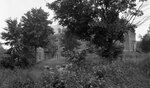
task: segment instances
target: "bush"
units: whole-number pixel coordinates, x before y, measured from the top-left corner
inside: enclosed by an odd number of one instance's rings
[[[32,79],[30,74],[27,74],[29,73],[25,70],[18,69],[12,70],[5,69],[1,69],[0,72],[0,88],[39,88],[36,82],[35,83],[33,79]]]
[[[1,67],[7,68],[14,69],[15,65],[15,60],[13,58],[9,57],[2,57],[2,60],[0,62]]]
[[[110,64],[105,64],[93,63],[85,61],[82,65],[78,66],[77,64],[65,64],[61,66],[61,65],[54,67],[52,70],[44,71],[41,77],[42,78],[36,79],[39,80],[35,82],[28,73],[25,72],[21,70],[14,70],[16,71],[8,70],[4,70],[0,71],[0,88],[149,88],[150,85],[149,78],[143,75],[137,64],[130,62],[127,61],[125,62],[121,60],[116,60],[118,61],[115,61]]]
[[[115,45],[105,50],[100,50],[100,53],[98,52],[100,56],[104,57],[104,58],[108,60],[106,61],[112,62],[110,61],[116,60],[120,55],[121,57],[121,55],[123,51],[123,46],[119,45]]]
[[[76,64],[67,64],[62,66],[58,66],[61,68],[56,69],[58,70],[51,72],[46,73],[48,74],[44,74],[40,81],[41,85],[41,88],[104,88],[104,82],[105,82],[103,78],[105,76],[101,76],[101,78],[97,78],[98,74],[96,74],[96,70],[95,72],[92,66],[92,64],[85,63],[85,64],[81,66],[77,66]]]
[[[8,69],[7,70],[5,69],[0,69],[0,88],[7,88],[5,87],[4,87],[7,81],[8,82],[10,79],[11,81],[10,76],[13,77],[14,72],[13,74],[12,70]],[[8,79],[9,79],[9,80],[8,81]]]
[[[35,82],[29,77],[25,77],[27,78],[17,78],[15,79],[10,83],[8,88],[38,88],[35,86]]]
[[[86,62],[83,64],[79,66],[75,64],[69,65],[70,64],[66,64],[66,67],[62,70],[65,72],[60,72],[58,71],[46,74],[42,79],[40,82],[42,83],[43,88],[55,88],[53,85],[59,83],[57,84],[62,87],[56,87],[58,88],[111,88],[149,88],[150,85],[149,78],[145,77],[142,73],[140,69],[138,68],[138,64],[136,64],[132,62],[125,62],[121,60],[118,60],[111,63],[112,64],[107,64],[103,65],[94,63]],[[56,74],[57,73],[59,74]],[[47,87],[46,86],[47,84]]]
[[[45,73],[43,74],[42,75],[42,76],[39,81],[40,85],[41,88],[51,88],[52,86],[51,87],[52,79],[52,75],[50,74]]]
[[[24,57],[14,58],[15,60],[15,66],[18,67],[23,68],[27,68],[32,66],[36,63],[36,59],[33,55],[29,54],[25,54],[25,56]]]
[[[85,60],[86,55],[86,51],[85,50],[81,51],[76,50],[70,51],[69,50],[67,51],[62,52],[62,56],[66,57],[67,61],[70,63],[77,64],[78,65],[82,64]]]
[[[140,48],[141,48],[143,52],[147,53],[150,52],[150,35],[149,34],[145,34],[142,39],[140,46]]]
[[[115,88],[119,87],[118,86],[122,88],[149,88],[150,85],[149,80],[148,78],[147,78],[143,75],[138,67],[138,65],[132,62],[126,62],[122,61],[118,60],[120,61],[116,61],[106,67],[107,68],[106,71],[106,83],[109,84]]]
[[[40,83],[40,87],[43,88],[66,88],[65,85],[65,84],[61,78],[58,74],[51,74],[49,73],[47,74],[48,73],[44,74],[43,75],[39,82]]]
[[[140,65],[140,69],[144,72],[143,73],[149,76],[150,78],[150,56],[147,56],[141,63],[140,61],[139,67]]]
[[[3,57],[1,61],[0,62],[1,67],[13,69],[16,67],[23,68],[27,68],[31,66],[35,63],[35,59],[33,58],[22,58],[24,57],[20,58],[22,57],[18,58],[8,57]]]
[[[13,68],[17,67],[22,68],[27,68],[35,64],[36,60],[36,59],[33,54],[34,53],[30,51],[26,52],[23,52],[23,54],[21,50],[19,54],[16,52],[10,54],[10,52],[13,50],[9,49],[7,52],[7,56],[1,58],[3,59],[0,61],[0,65],[5,68],[15,69]]]

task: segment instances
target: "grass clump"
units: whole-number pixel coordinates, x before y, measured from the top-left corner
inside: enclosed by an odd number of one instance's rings
[[[149,77],[144,75],[143,73],[144,69],[140,67],[145,67],[149,68],[149,65],[147,59],[143,60],[140,64],[130,61],[118,59],[119,60],[114,61],[111,63],[103,63],[93,62],[89,60],[86,60],[81,64],[80,65],[72,63],[67,63],[60,65],[56,65],[52,67],[49,68],[51,69],[43,70],[43,74],[35,80],[33,79],[31,74],[29,74],[29,71],[22,70],[18,69],[17,70],[1,69],[0,74],[1,79],[0,80],[0,88],[111,88],[149,88],[150,84],[150,82]],[[145,66],[141,66],[142,63]]]

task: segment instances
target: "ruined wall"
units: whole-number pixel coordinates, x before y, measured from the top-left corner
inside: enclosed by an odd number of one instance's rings
[[[125,34],[124,50],[126,52],[132,52],[136,50],[135,47],[136,49],[136,43],[135,36],[135,32],[130,31],[129,30],[127,34]]]
[[[44,54],[44,49],[40,47],[37,48],[36,58],[37,62],[43,61],[45,59]]]

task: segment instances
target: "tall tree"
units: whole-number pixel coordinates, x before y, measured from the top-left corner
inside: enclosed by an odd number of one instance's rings
[[[68,33],[70,32],[66,30],[68,29],[63,29],[63,31],[60,36],[62,36],[60,38],[60,42],[61,48],[62,46],[64,51],[70,50],[71,51],[76,48],[79,48],[80,44],[81,45],[79,41],[78,41],[76,36],[70,33]]]
[[[10,46],[10,47],[6,52],[7,55],[8,53],[9,57],[3,57],[1,63],[4,67],[11,67],[11,68],[18,64],[19,63],[23,61],[24,62],[28,61],[22,58],[26,57],[25,56],[25,53],[29,53],[28,52],[24,52],[24,54],[23,53],[23,47],[24,47],[21,41],[22,40],[22,36],[21,32],[22,34],[22,29],[21,24],[16,20],[18,19],[11,20],[13,19],[8,19],[7,21],[6,19],[7,26],[8,27],[4,28],[5,32],[2,32],[2,39],[4,39],[6,41],[5,44]],[[20,66],[26,65],[27,67],[27,63],[24,63],[20,64]]]
[[[135,26],[128,21],[131,21],[124,18],[120,18],[119,15],[121,12],[123,15],[126,10],[129,13],[127,14],[131,14],[135,16],[139,16],[141,15],[141,11],[138,10],[140,9],[136,9],[136,0],[57,0],[52,3],[47,5],[50,9],[54,10],[55,14],[55,16],[54,18],[58,20],[60,25],[65,26],[68,28],[68,32],[69,31],[77,36],[81,39],[89,41],[96,45],[100,50],[101,52],[100,54],[104,57],[115,58],[118,56],[117,52],[122,50],[118,50],[118,45],[116,45],[116,42],[123,42],[124,40],[124,34],[129,30],[134,30]],[[144,0],[139,0],[140,2]]]
[[[13,64],[19,66],[21,65],[26,66],[34,64],[36,59],[36,48],[39,47],[46,47],[49,43],[49,37],[52,33],[53,35],[53,29],[48,25],[51,24],[51,21],[48,20],[48,16],[49,16],[47,12],[44,12],[44,10],[40,8],[38,9],[32,9],[32,10],[27,12],[22,18],[20,23],[19,24],[15,18],[15,20],[9,19],[6,22],[8,27],[5,28],[6,32],[3,32],[2,35],[2,39],[5,39],[7,45],[11,46],[11,47],[8,51],[7,49],[7,54],[11,55],[9,60],[8,58],[8,62],[12,61],[14,61],[8,64]],[[7,62],[7,60],[5,58],[4,63]]]
[[[24,45],[30,46],[34,47],[35,51],[35,55],[36,53],[36,48],[39,47],[46,47],[48,44],[48,36],[54,33],[52,28],[49,26],[52,22],[48,20],[48,18],[49,14],[42,9],[41,8],[37,9],[35,9],[33,8],[32,10],[27,12],[23,17],[22,15],[22,19],[21,21],[23,29],[22,27],[22,29],[23,33],[22,31],[23,38],[22,39]]]
[[[47,38],[50,39],[48,41],[48,45],[46,47],[46,52],[50,54],[50,55],[49,59],[50,57],[53,58],[54,57],[57,51],[57,49],[58,45],[56,44],[57,40],[55,35],[51,35]]]
[[[147,30],[147,34],[145,34],[142,38],[142,42],[141,40],[140,46],[141,50],[145,53],[149,53],[150,51],[150,27],[148,31]]]
[[[59,42],[61,47],[62,47],[61,55],[65,57],[68,57],[68,53],[72,52],[76,49],[79,49],[79,47],[81,44],[81,42],[79,42],[76,36],[71,33],[69,33],[71,32],[66,29],[61,29],[63,30],[61,34],[60,35],[60,39],[59,37],[60,42]]]
[[[20,50],[22,45],[21,42],[21,37],[22,39],[21,34],[21,30],[22,32],[21,28],[21,24],[19,23],[18,23],[17,19],[11,20],[13,19],[8,19],[7,21],[6,19],[7,26],[8,27],[4,28],[5,32],[2,32],[2,39],[4,39],[6,41],[5,44],[11,47],[8,51],[10,51],[10,53],[14,54],[15,53],[19,53],[20,51],[18,50]]]

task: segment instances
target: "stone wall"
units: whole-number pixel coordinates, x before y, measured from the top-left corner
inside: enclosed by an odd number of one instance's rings
[[[38,47],[37,50],[36,58],[37,62],[43,61],[45,59],[44,54],[44,49],[42,47]]]
[[[135,32],[130,31],[129,30],[127,34],[125,34],[124,50],[126,52],[132,52],[136,50],[136,43],[135,36]]]
[[[130,31],[129,30],[127,34],[125,34],[125,42],[123,43],[124,47],[124,52],[132,52],[136,51],[136,43],[135,36],[135,32]],[[36,59],[37,57],[37,62],[39,62],[45,59],[50,59],[52,56],[50,52],[49,53],[47,49],[44,49],[40,47],[38,49],[37,47],[37,52]],[[59,37],[58,39],[58,43],[57,41],[58,48],[57,52],[58,51],[55,56],[57,56],[54,58],[60,58],[61,54],[60,56],[61,53],[59,52],[63,51],[60,49],[62,49],[59,45]],[[85,44],[81,43],[84,45],[87,45]],[[82,47],[83,49],[83,46]]]

